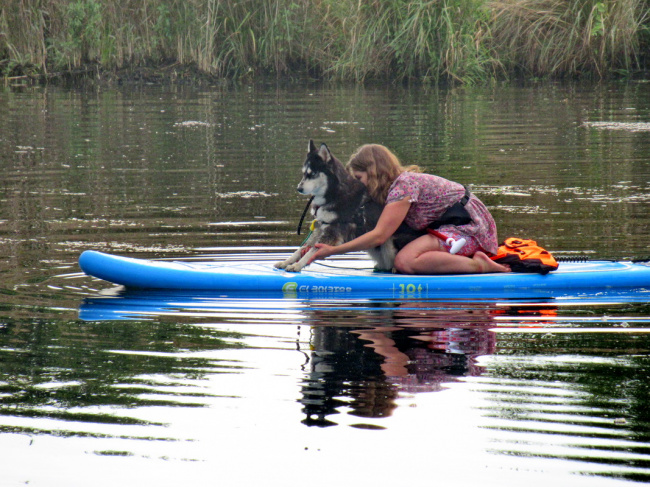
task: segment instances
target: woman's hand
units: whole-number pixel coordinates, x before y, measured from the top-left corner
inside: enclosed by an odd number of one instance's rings
[[[318,243],[313,246],[318,249],[316,253],[312,256],[308,263],[309,265],[316,260],[323,259],[330,256],[335,254],[335,247],[322,243]]]

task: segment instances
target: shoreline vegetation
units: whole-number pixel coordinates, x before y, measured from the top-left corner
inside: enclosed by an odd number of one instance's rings
[[[0,7],[0,77],[5,83],[90,81],[104,83],[120,83],[125,81],[176,82],[283,80],[376,81],[469,84],[480,84],[495,80],[538,79],[596,79],[645,77],[650,61],[650,4],[643,0],[245,0],[5,0]]]

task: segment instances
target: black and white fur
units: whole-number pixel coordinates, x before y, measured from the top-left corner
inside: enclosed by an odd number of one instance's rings
[[[348,173],[342,163],[332,155],[328,147],[324,143],[317,149],[314,142],[310,139],[307,157],[303,165],[303,177],[297,188],[300,193],[314,196],[311,206],[312,214],[316,220],[315,229],[301,247],[285,261],[276,263],[274,267],[293,272],[300,272],[317,250],[314,246],[317,242],[335,246],[351,240],[371,230],[375,227],[383,208],[368,195],[365,185]],[[396,235],[380,246],[368,251],[378,269],[392,271],[396,252],[407,243],[422,234],[408,229],[403,225]]]

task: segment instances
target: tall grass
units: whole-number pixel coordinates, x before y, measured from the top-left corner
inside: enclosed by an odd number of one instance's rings
[[[444,0],[415,2],[400,0],[378,0],[371,2],[355,2],[351,1],[331,2],[331,7],[328,11],[332,34],[327,37],[329,61],[324,70],[333,77],[360,80],[379,77],[402,78],[414,78],[437,81],[445,77],[465,82],[482,80],[493,75],[499,63],[489,53],[483,41],[489,30],[482,0]]]
[[[640,34],[647,25],[648,8],[646,3],[636,0],[502,0],[489,3],[494,16],[492,23],[495,49],[500,55],[500,60],[511,70],[523,70],[535,76],[572,76],[588,74],[602,77],[615,70],[631,70],[638,66],[639,54],[641,49]]]
[[[647,0],[119,0],[3,0],[0,4],[0,73],[8,74],[32,65],[42,72],[70,70],[94,64],[105,70],[144,65],[193,65],[205,73],[221,77],[298,76],[307,73],[324,78],[361,81],[371,79],[446,81],[477,83],[493,78],[518,75],[558,77],[586,75],[604,77],[616,72],[631,72],[644,67],[642,54],[650,48],[649,9]]]
[[[46,17],[44,11],[26,1],[22,2],[10,2],[0,8],[0,60],[4,65],[11,66],[16,64],[33,65],[45,67],[47,58],[46,37]]]

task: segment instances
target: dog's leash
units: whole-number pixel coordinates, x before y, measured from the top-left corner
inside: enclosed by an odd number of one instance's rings
[[[310,199],[308,201],[303,212],[298,225],[297,230],[297,235],[300,235],[303,222],[307,212],[314,198],[313,194]]]

